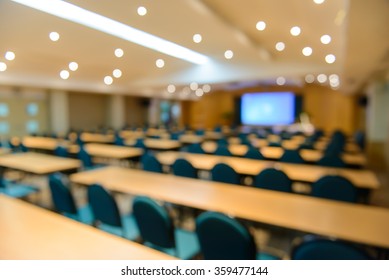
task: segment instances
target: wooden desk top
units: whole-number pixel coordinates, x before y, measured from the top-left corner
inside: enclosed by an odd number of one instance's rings
[[[144,151],[140,148],[120,146],[105,144],[89,143],[84,145],[85,150],[93,157],[97,157],[113,159],[125,159],[137,157],[143,155]],[[73,148],[71,151],[73,153],[78,153],[79,148],[78,146]]]
[[[131,259],[135,260],[154,259],[174,259],[173,257],[147,247],[104,232],[95,228],[83,224],[49,211],[25,202],[0,195],[0,259],[17,260],[63,260],[67,259],[79,260],[83,259],[88,260],[127,260]]]
[[[366,170],[339,168],[322,167],[322,166],[303,164],[295,164],[276,162],[265,160],[258,160],[242,158],[200,154],[195,154],[169,151],[156,154],[157,159],[164,165],[172,165],[177,158],[184,158],[191,162],[194,167],[201,170],[211,170],[215,164],[222,162],[226,163],[232,167],[237,173],[245,175],[255,176],[262,170],[269,167],[275,167],[282,170],[294,181],[300,181],[312,183],[316,181],[325,175],[334,174],[340,175],[348,178],[357,188],[378,189],[380,184],[376,176],[372,171]]]
[[[111,190],[134,195],[145,195],[160,200],[205,210],[218,211],[237,217],[249,220],[301,231],[311,233],[336,237],[351,241],[372,245],[389,248],[389,209],[341,202],[305,196],[221,183],[187,178],[164,174],[160,174],[118,167],[108,167],[101,169],[74,174],[69,178],[72,182],[84,185],[99,183]]]
[[[114,135],[112,134],[107,134],[89,133],[85,132],[81,134],[81,137],[82,141],[89,143],[89,142],[96,143],[113,143],[114,141]]]
[[[260,151],[264,157],[271,160],[279,160],[284,152],[284,148],[267,146],[261,146]],[[367,161],[366,157],[362,153],[356,154],[345,154],[341,155],[343,160],[346,164],[364,166],[366,165]],[[300,152],[301,157],[308,162],[316,162],[322,158],[323,152],[318,150],[314,150],[302,149]],[[240,144],[230,144],[228,147],[229,150],[233,155],[243,157],[248,150],[248,146]],[[217,142],[206,141],[202,145],[203,150],[208,153],[214,153],[217,147]]]
[[[173,150],[178,149],[182,146],[181,145],[180,141],[175,140],[163,139],[146,139],[144,140],[144,144],[147,148],[151,149],[160,150]],[[124,142],[127,145],[134,145],[136,141],[132,140],[128,140]]]
[[[42,137],[28,136],[23,138],[23,143],[27,148],[34,149],[46,150],[53,151],[58,145],[67,146],[71,143],[70,142],[63,139],[59,139],[47,137]]]
[[[58,157],[44,154],[28,152],[29,153],[21,153],[4,155],[0,157],[0,166],[4,167],[41,175],[55,172],[68,170],[73,169],[78,169],[81,165],[80,161],[75,159],[71,159]]]

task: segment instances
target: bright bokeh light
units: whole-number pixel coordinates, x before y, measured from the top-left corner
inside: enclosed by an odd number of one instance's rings
[[[139,7],[138,7],[137,11],[138,15],[143,16],[147,14],[147,9],[145,7],[141,6]]]
[[[193,37],[193,41],[196,43],[200,43],[202,40],[202,36],[199,34],[194,34]]]
[[[122,49],[118,48],[116,50],[115,48],[114,54],[115,52],[115,56],[119,58],[123,56],[124,55],[124,51]]]
[[[60,73],[60,77],[65,80],[69,78],[70,74],[69,71],[65,70],[62,70]]]
[[[278,77],[276,80],[277,85],[281,85],[279,86],[285,85],[286,81],[287,80],[283,77]]]
[[[120,69],[117,69],[113,70],[113,76],[116,78],[120,78],[122,75],[122,71]]]
[[[0,71],[3,72],[7,70],[7,66],[6,63],[2,62],[0,62]]]
[[[331,64],[335,62],[336,60],[336,59],[335,55],[331,54],[329,54],[325,57],[325,61],[329,64]]]
[[[167,91],[170,93],[174,93],[176,91],[176,87],[172,84],[170,84],[169,86],[168,84]]]
[[[159,68],[163,68],[165,65],[165,63],[163,59],[157,59],[156,62],[156,66]]]
[[[232,58],[234,54],[232,50],[229,50],[225,51],[224,55],[226,59],[232,59]]]
[[[302,52],[304,56],[309,56],[311,55],[313,51],[311,47],[307,47],[303,48]]]
[[[266,27],[266,23],[263,21],[258,21],[256,25],[256,29],[260,31],[266,30],[265,29]]]
[[[105,76],[104,79],[104,83],[107,85],[111,85],[113,82],[113,78],[110,76]]]
[[[279,51],[283,51],[285,48],[285,43],[281,42],[277,42],[275,46],[276,50]]]
[[[5,54],[5,58],[10,61],[14,60],[15,58],[15,53],[11,51],[7,51]]]
[[[59,40],[60,36],[59,33],[55,32],[51,32],[49,35],[50,40],[54,41],[54,42]]]
[[[315,80],[315,76],[311,74],[309,74],[305,76],[305,81],[308,83],[313,83]]]
[[[295,27],[292,27],[290,31],[291,35],[296,36],[300,35],[301,31],[301,28],[297,26],[293,26]]]
[[[72,71],[76,71],[78,68],[78,63],[74,62],[70,62],[69,65],[69,69]]]
[[[320,41],[324,44],[328,44],[330,43],[332,39],[331,36],[330,36],[326,34],[326,35],[321,36]]]

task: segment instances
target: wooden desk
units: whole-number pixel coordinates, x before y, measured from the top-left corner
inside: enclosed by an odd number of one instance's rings
[[[25,202],[0,195],[0,259],[17,260],[63,260],[67,259],[79,260],[83,259],[88,260],[119,260],[168,259],[174,259],[173,257],[147,247],[104,232],[95,228],[83,224],[49,211]]]
[[[191,162],[194,167],[201,170],[211,170],[216,163],[223,162],[229,165],[238,173],[244,175],[255,176],[262,170],[269,167],[275,167],[282,170],[294,181],[298,181],[311,183],[315,182],[324,175],[335,174],[343,176],[350,180],[356,187],[371,190],[378,189],[380,184],[374,173],[368,170],[360,170],[340,168],[334,168],[303,164],[295,164],[267,161],[269,160],[258,160],[235,157],[231,157],[211,155],[176,152],[161,152],[156,155],[157,159],[164,165],[171,166],[177,158],[184,158]]]
[[[273,160],[279,160],[284,152],[284,148],[279,147],[261,146],[260,151],[266,159]],[[344,162],[349,165],[364,166],[366,165],[367,161],[366,157],[362,154],[348,154],[344,153],[341,157]],[[315,163],[323,157],[323,152],[318,150],[314,150],[302,149],[300,152],[301,157],[307,162]],[[248,146],[240,144],[230,144],[228,147],[229,151],[235,156],[243,157],[248,150]],[[213,154],[218,146],[216,142],[207,141],[202,144],[203,150],[207,153]]]
[[[244,219],[295,230],[311,233],[341,238],[347,240],[385,248],[389,248],[389,209],[339,202],[299,195],[208,181],[154,173],[117,167],[108,167],[101,169],[74,174],[69,178],[72,182],[84,185],[99,183],[111,190],[134,195],[146,195],[155,199],[205,210],[218,211]]]
[[[23,138],[23,145],[30,149],[42,150],[49,151],[54,151],[56,147],[60,145],[65,147],[70,145],[70,142],[63,139],[59,139],[47,137],[42,137],[28,136]]]
[[[81,134],[81,140],[86,143],[113,143],[115,138],[114,135],[110,134],[105,134],[91,133],[87,133],[85,132]]]
[[[143,143],[148,149],[157,150],[162,150],[166,151],[171,150],[176,150],[180,148],[181,147],[181,143],[180,142],[176,140],[162,139],[145,139]],[[129,140],[125,141],[125,144],[130,146],[135,144],[135,140]]]
[[[111,159],[126,159],[135,158],[140,156],[144,153],[143,149],[139,148],[132,147],[118,146],[107,144],[88,143],[84,145],[85,150],[93,157],[97,157]],[[78,153],[80,147],[76,146],[78,147],[72,149],[71,153]]]
[[[7,168],[14,169],[22,171],[39,175],[49,174],[56,172],[77,169],[81,166],[80,160],[64,158],[48,155],[37,153],[27,152],[29,153],[20,153],[14,154],[4,155],[0,157],[0,166]]]
[[[193,134],[184,134],[179,137],[179,141],[184,144],[193,144],[200,143],[204,141],[204,137],[202,136],[197,135]]]

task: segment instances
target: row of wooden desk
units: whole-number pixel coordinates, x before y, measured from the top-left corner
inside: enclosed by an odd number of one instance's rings
[[[71,175],[70,180],[75,183],[83,185],[98,183],[112,191],[134,195],[145,195],[155,199],[204,210],[223,212],[242,219],[299,231],[309,233],[339,238],[350,241],[383,248],[389,248],[389,210],[377,207],[340,202],[317,198],[222,183],[187,178],[164,174],[160,174],[118,167],[108,167]]]
[[[169,260],[175,258],[137,243],[109,234],[97,229],[72,220],[60,215],[25,202],[4,196],[0,194],[0,259],[5,260],[81,260],[142,260],[149,259],[160,260],[164,259]]]

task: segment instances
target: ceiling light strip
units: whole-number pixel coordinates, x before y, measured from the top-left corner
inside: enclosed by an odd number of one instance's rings
[[[195,64],[205,64],[209,59],[208,57],[184,47],[174,43],[124,24],[69,3],[61,0],[42,0],[38,1],[34,0],[12,0],[12,1],[41,11],[65,19],[100,31],[123,39],[157,51]]]

